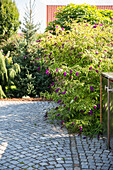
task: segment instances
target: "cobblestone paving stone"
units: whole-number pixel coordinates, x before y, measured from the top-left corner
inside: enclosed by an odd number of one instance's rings
[[[84,170],[86,169],[89,170],[97,170],[95,169],[102,170],[113,170],[113,152],[107,149],[107,146],[105,140],[101,138],[99,140],[96,138],[91,139],[82,135],[82,136],[75,135],[73,138],[73,140],[71,138],[72,142],[74,139],[75,142],[73,150],[75,148],[77,149],[78,159],[80,164],[80,168]],[[73,154],[73,158],[75,157],[75,162],[76,160],[76,156],[74,156],[74,152]]]
[[[23,101],[0,101],[0,170],[14,170],[25,169],[29,170],[36,169],[42,170],[47,169],[63,170],[66,169],[73,170],[73,162],[71,154],[70,145],[70,140],[69,135],[66,129],[61,129],[60,125],[56,125],[50,124],[47,119],[46,121],[44,116],[48,108],[54,107],[50,102],[35,102],[27,101],[29,102]]]
[[[65,128],[61,129],[61,128],[56,122],[53,126],[48,120],[45,120],[44,116],[47,110],[54,106],[49,102],[13,101],[0,101],[0,170],[19,170],[23,169],[28,170],[35,170],[33,169],[42,170],[50,169],[57,170],[79,170],[81,169],[94,170],[98,169],[103,170],[113,170],[113,153],[107,150],[106,146],[103,140],[101,138],[99,141],[95,138],[91,140],[82,136],[68,134],[67,130]]]

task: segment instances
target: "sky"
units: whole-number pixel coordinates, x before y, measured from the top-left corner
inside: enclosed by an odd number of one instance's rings
[[[40,26],[40,28],[38,32],[41,33],[43,33],[45,30],[47,24],[46,23],[46,5],[66,5],[71,3],[78,4],[83,4],[85,3],[91,5],[113,5],[113,0],[35,0],[34,16],[34,22],[35,24],[38,23],[42,24]],[[19,19],[23,24],[23,19],[25,15],[25,11],[26,5],[29,6],[29,0],[15,0],[15,2],[19,12]],[[21,30],[21,29],[19,29],[18,31],[20,34]],[[31,0],[32,3],[34,0]]]
[[[46,27],[46,6],[45,4],[40,1],[42,0],[35,0],[36,1],[35,3],[34,12],[33,10],[34,16],[34,22],[35,24],[39,23],[41,24],[40,27],[39,31],[37,31],[43,33]],[[19,12],[19,19],[23,24],[25,14],[26,4],[29,8],[29,0],[15,0],[15,2]],[[18,31],[20,34],[21,30],[21,29],[19,29]],[[31,1],[32,3],[33,1],[33,0]]]

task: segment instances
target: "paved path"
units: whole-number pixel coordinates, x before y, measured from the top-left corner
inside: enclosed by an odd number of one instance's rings
[[[20,169],[30,170],[34,169],[41,170],[51,169],[56,170],[76,170],[85,169],[89,170],[92,169],[113,170],[113,155],[110,151],[106,150],[103,140],[92,139],[92,141],[89,139],[83,139],[83,137],[69,135],[66,129],[62,129],[59,125],[55,124],[55,125],[49,123],[48,120],[45,120],[44,116],[47,110],[54,106],[49,102],[41,102],[9,101],[0,101],[0,170],[22,170]]]
[[[4,169],[14,169],[14,170],[27,168],[27,170],[38,169],[40,170],[45,169],[63,169],[65,168],[70,170],[73,169],[73,163],[71,155],[70,147],[70,143],[69,136],[66,129],[61,129],[58,125],[56,126],[46,122],[44,116],[47,108],[51,108],[53,104],[46,102],[22,102],[24,101],[18,102],[5,102],[1,101],[0,104],[1,105],[0,112],[0,170]]]

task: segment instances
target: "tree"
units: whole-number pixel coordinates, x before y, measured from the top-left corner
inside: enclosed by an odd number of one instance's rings
[[[33,11],[35,6],[35,0],[34,0],[32,4],[31,1],[31,0],[29,2],[29,8],[27,5],[26,8],[24,20],[24,23],[23,24],[24,28],[22,28],[22,32],[24,33],[24,36],[27,42],[27,46],[34,38],[35,34],[39,28],[39,25],[41,24],[34,24],[34,23],[33,19],[34,15]]]
[[[20,72],[20,67],[16,62],[14,65],[11,57],[9,57],[10,52],[8,52],[8,53],[5,57],[2,52],[4,51],[0,51],[0,98],[6,98],[6,93],[5,95],[6,91],[5,87],[7,86],[10,87],[12,81],[16,75],[16,74]]]
[[[18,29],[20,24],[19,19],[19,13],[17,8],[15,4],[15,1],[9,0],[0,0],[0,41],[2,41],[2,39],[6,39],[10,37],[11,34],[12,36],[12,34],[17,32]]]

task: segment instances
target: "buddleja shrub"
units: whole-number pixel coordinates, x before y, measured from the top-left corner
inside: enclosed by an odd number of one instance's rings
[[[66,22],[71,24],[73,20],[76,20],[76,22],[81,22],[86,21],[90,23],[91,24],[95,24],[97,22],[108,23],[108,24],[112,23],[113,24],[112,20],[113,18],[113,11],[111,10],[103,10],[97,9],[97,7],[96,6],[92,6],[84,4],[80,5],[76,5],[71,3],[69,5],[57,8],[56,17],[55,15],[56,20],[52,21],[53,22],[48,23],[48,25],[46,29],[46,31],[50,31],[51,33],[55,34],[55,29],[56,25],[60,25],[62,27],[66,29],[64,30],[70,30],[70,25],[67,25]]]
[[[71,27],[71,30],[67,32],[62,28],[60,26],[56,26],[56,36],[49,34],[47,38],[43,38],[38,42],[38,47],[43,50],[43,54],[44,58],[43,59],[45,63],[45,67],[47,68],[46,73],[49,77],[50,72],[52,74],[56,81],[49,85],[52,90],[52,94],[46,93],[41,95],[48,98],[53,98],[53,101],[60,105],[50,112],[50,114],[52,119],[60,119],[63,126],[71,127],[72,131],[77,131],[80,133],[89,134],[97,134],[101,132],[99,103],[100,99],[100,76],[101,72],[113,71],[113,26],[108,26],[101,24],[97,23],[93,26],[88,23],[78,23],[74,22]]]

